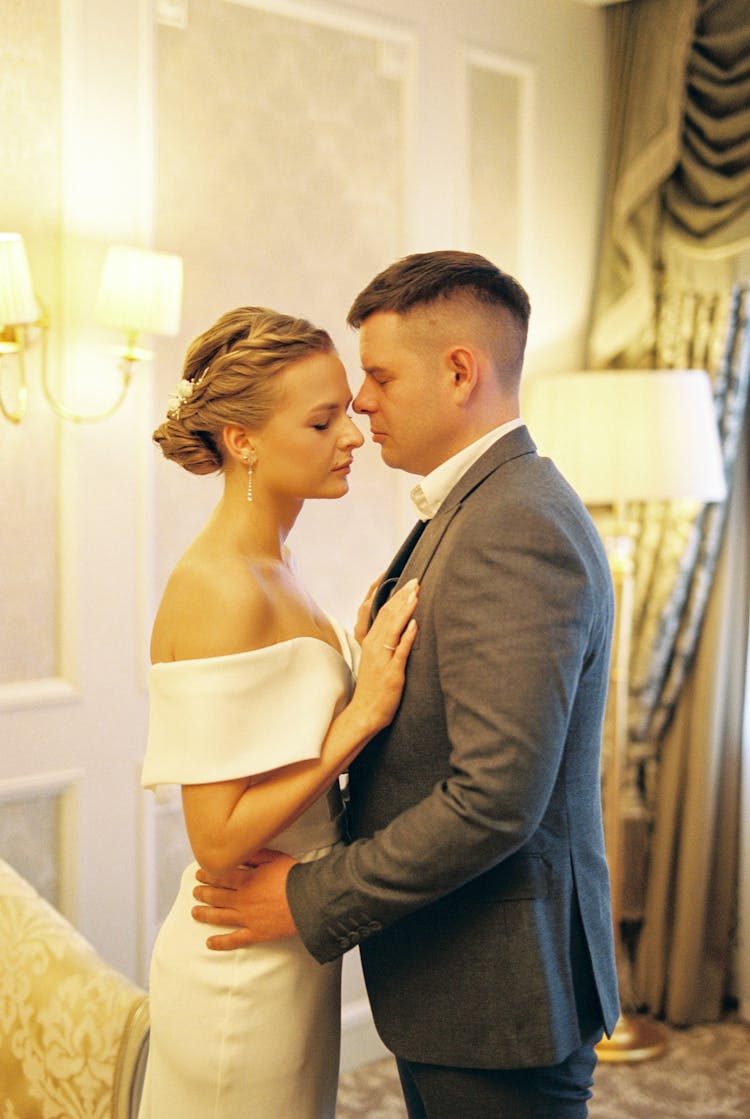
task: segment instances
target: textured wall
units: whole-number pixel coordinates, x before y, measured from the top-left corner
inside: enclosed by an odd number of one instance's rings
[[[6,232],[20,232],[24,237],[36,288],[56,323],[59,300],[59,248],[61,233],[61,104],[58,0],[3,0],[0,42],[0,104],[2,108],[2,173],[0,177],[0,228]],[[32,383],[28,416],[22,428],[15,428],[0,416],[0,570],[3,576],[0,603],[0,684],[51,676],[57,670],[57,441],[55,424],[38,390],[40,349],[38,345],[28,354],[28,373]],[[10,409],[16,406],[15,362],[0,358],[4,397]],[[53,347],[49,356],[54,368],[56,354]]]
[[[326,327],[339,345],[354,390],[360,379],[355,338],[343,325],[352,296],[378,269],[402,252],[403,83],[382,73],[380,43],[371,37],[215,0],[192,6],[186,29],[160,27],[158,41],[157,132],[157,241],[184,256],[186,272],[184,325],[180,341],[160,349],[160,401],[178,378],[185,342],[234,305],[260,304],[303,315]],[[393,511],[398,483],[383,467],[373,447],[357,453],[350,495],[337,502],[309,503],[289,540],[307,581],[327,607],[352,623],[356,605],[396,544]],[[182,474],[173,464],[160,464],[156,472],[159,584],[216,499],[218,484]]]

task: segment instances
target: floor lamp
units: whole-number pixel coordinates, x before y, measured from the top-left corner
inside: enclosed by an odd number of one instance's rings
[[[727,492],[709,375],[697,370],[620,370],[570,373],[531,379],[524,415],[541,453],[552,458],[588,506],[608,506],[613,512],[601,529],[612,572],[616,603],[615,628],[604,735],[605,761],[603,808],[606,847],[612,887],[612,911],[619,956],[621,952],[621,924],[623,913],[623,776],[627,750],[630,639],[632,627],[635,547],[638,528],[628,519],[628,506],[635,502],[691,499],[702,503],[722,500]],[[653,1019],[623,1012],[611,1039],[604,1039],[597,1048],[600,1061],[638,1061],[661,1054],[666,1047],[666,1031]]]

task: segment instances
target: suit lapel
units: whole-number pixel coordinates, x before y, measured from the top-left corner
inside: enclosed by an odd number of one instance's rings
[[[440,516],[459,504],[491,474],[511,460],[536,451],[536,447],[526,427],[521,425],[498,440],[466,471],[446,497],[436,516]]]
[[[464,474],[446,497],[435,516],[428,522],[418,522],[402,545],[385,574],[373,601],[372,618],[397,587],[412,578],[421,579],[449,524],[460,509],[462,502],[496,470],[509,461],[523,455],[535,452],[536,448],[525,425],[512,431],[492,445]]]
[[[373,619],[392,593],[428,523],[420,520],[413,527],[386,571],[373,599],[371,614]]]
[[[418,543],[402,570],[398,585],[411,578],[421,579],[448,526],[460,510],[462,503],[493,473],[511,460],[536,451],[535,445],[525,426],[513,430],[495,443],[479,458],[459,480],[446,497],[435,515],[428,523]]]

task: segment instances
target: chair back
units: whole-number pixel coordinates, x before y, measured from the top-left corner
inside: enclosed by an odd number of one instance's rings
[[[106,963],[68,921],[33,889],[11,866],[0,859],[0,1097],[8,1115],[22,1119],[44,1119],[48,1116],[63,1116],[67,1119],[135,1119],[140,1099],[148,1042],[149,1017],[146,993]]]

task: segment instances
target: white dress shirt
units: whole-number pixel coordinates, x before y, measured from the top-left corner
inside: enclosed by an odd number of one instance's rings
[[[420,519],[426,521],[432,518],[456,483],[490,446],[509,432],[521,426],[524,421],[519,417],[500,425],[443,462],[412,488],[410,496],[417,509]]]

